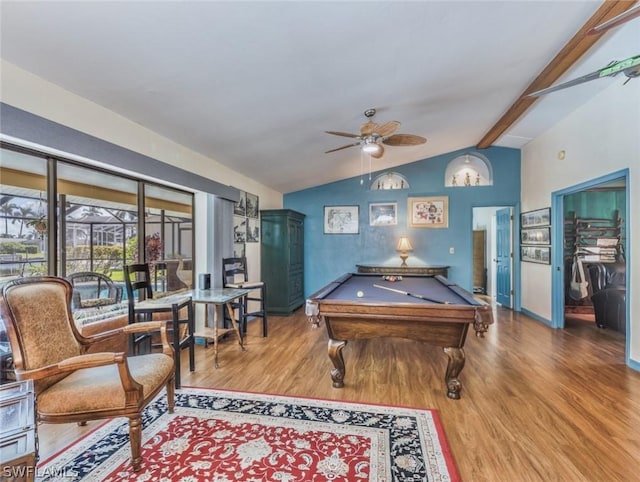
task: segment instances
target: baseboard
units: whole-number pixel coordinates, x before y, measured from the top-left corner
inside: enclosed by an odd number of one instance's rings
[[[521,312],[526,315],[536,320],[541,322],[550,327],[553,328],[553,326],[551,320],[549,320],[543,317],[524,308],[521,308]]]

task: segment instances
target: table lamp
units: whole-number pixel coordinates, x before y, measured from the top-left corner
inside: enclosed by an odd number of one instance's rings
[[[397,245],[396,250],[400,252],[400,257],[402,261],[401,267],[408,267],[406,260],[408,256],[407,252],[413,250],[412,246],[407,236],[402,236],[399,240]]]

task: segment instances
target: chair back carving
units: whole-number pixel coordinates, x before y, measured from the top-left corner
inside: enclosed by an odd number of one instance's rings
[[[14,358],[15,370],[31,370],[57,363],[63,360],[83,353],[83,346],[80,342],[81,337],[73,320],[70,309],[72,286],[68,281],[61,278],[47,276],[22,278],[9,282],[3,289],[0,307],[0,312],[5,323]],[[36,395],[66,376],[62,375],[57,377],[50,377],[35,382]]]

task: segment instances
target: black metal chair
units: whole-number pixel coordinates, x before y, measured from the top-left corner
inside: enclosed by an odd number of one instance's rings
[[[231,257],[222,259],[222,265],[223,287],[248,289],[252,292],[241,298],[239,302],[233,304],[234,309],[238,309],[238,320],[240,324],[242,335],[246,334],[248,318],[258,317],[262,319],[263,331],[263,337],[267,336],[266,286],[266,283],[259,281],[249,281],[248,276],[246,257]],[[259,304],[259,309],[255,311],[248,311],[249,307],[249,302],[255,302]],[[224,326],[227,327],[230,320],[228,315],[224,312]]]
[[[171,335],[175,358],[175,381],[176,389],[180,387],[180,359],[181,349],[189,348],[190,371],[195,371],[195,340],[194,335],[195,327],[193,303],[190,294],[179,293],[154,299],[152,287],[153,283],[151,278],[149,264],[133,264],[124,266],[125,285],[127,292],[130,324],[139,321],[165,321],[170,322],[167,332]],[[148,335],[143,335],[131,339],[131,352],[139,351],[143,342],[151,342],[151,348],[155,348]],[[181,314],[186,309],[186,318],[180,318]]]

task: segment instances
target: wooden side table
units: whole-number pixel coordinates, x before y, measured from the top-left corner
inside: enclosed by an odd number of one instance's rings
[[[247,295],[251,290],[247,289],[227,288],[221,289],[197,290],[191,290],[191,296],[194,303],[202,303],[206,305],[222,306],[222,309],[226,309],[232,325],[232,329],[219,329],[217,321],[214,321],[213,328],[207,326],[201,331],[197,331],[193,336],[214,341],[214,367],[219,369],[218,358],[218,339],[223,334],[232,331],[234,331],[242,350],[246,351],[234,312],[232,302]],[[208,310],[206,312],[208,317]]]
[[[0,481],[33,481],[35,477],[36,459],[36,433],[34,395],[34,388],[32,379],[5,384],[0,387]]]
[[[398,266],[367,264],[356,264],[358,274],[359,273],[390,275],[406,275],[410,274],[421,275],[440,275],[448,278],[448,272],[449,266],[431,265],[419,265],[413,266],[409,265],[404,267]]]

